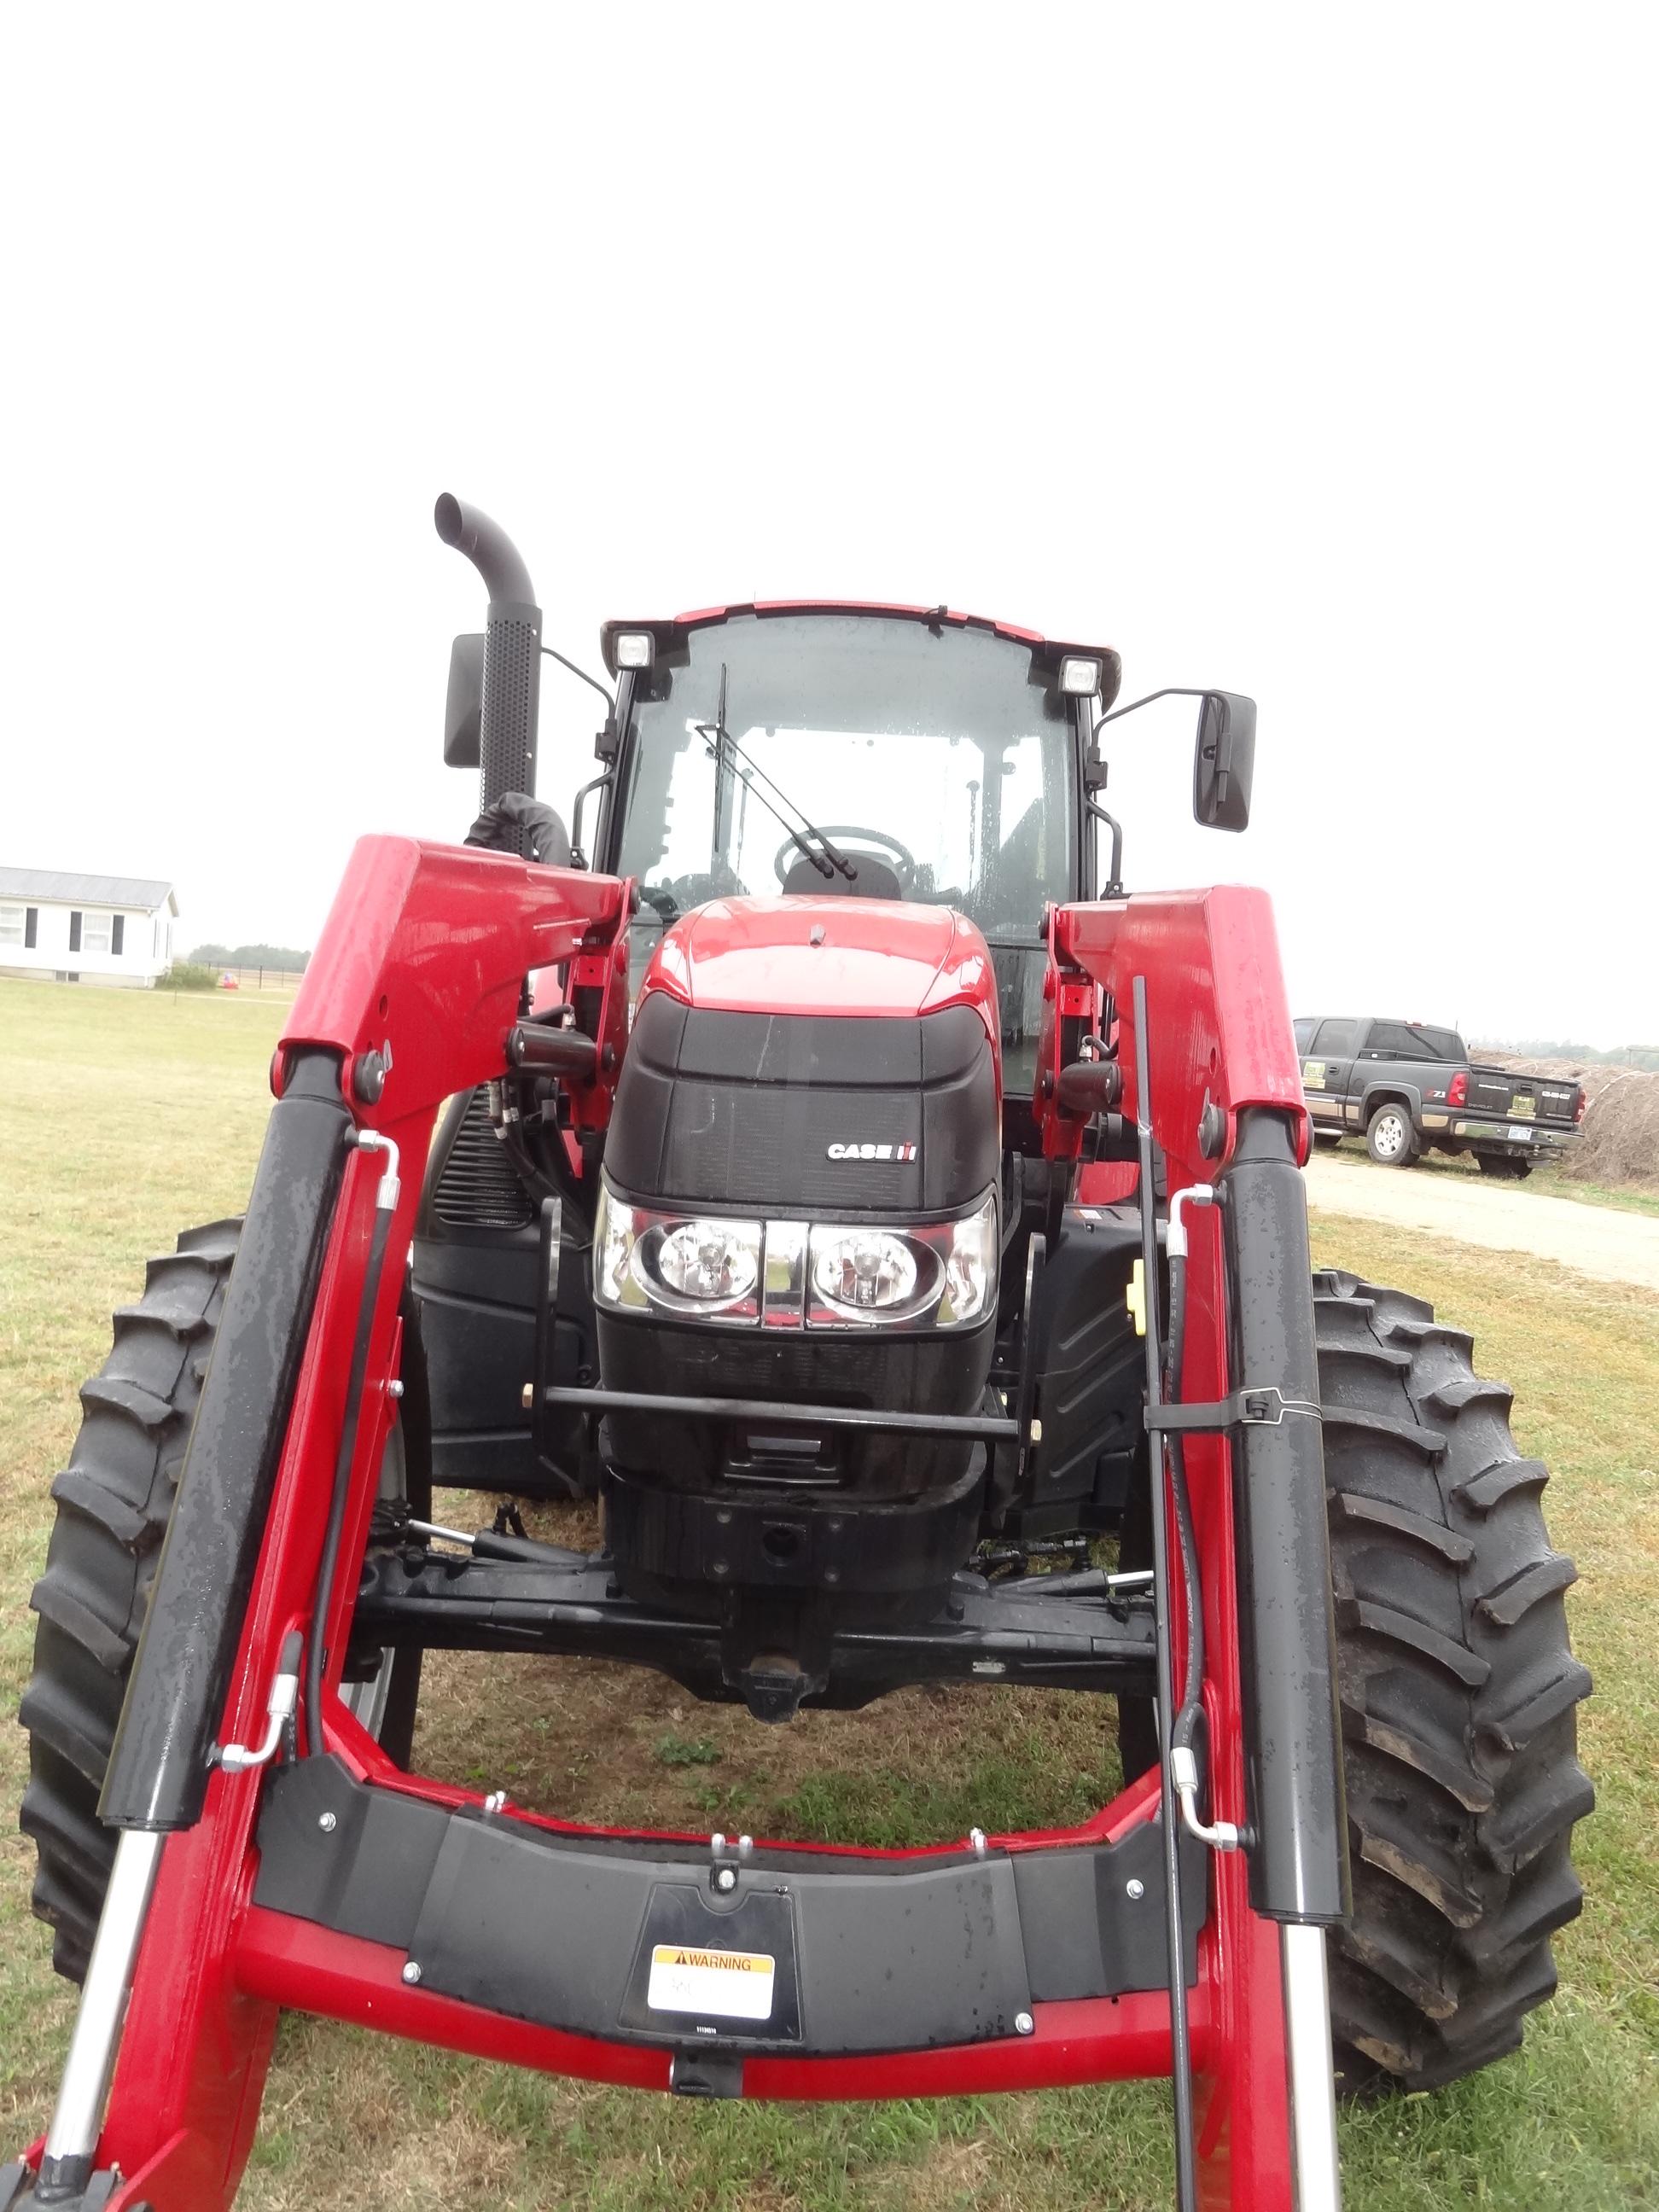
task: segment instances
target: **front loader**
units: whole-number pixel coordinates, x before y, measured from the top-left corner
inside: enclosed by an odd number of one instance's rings
[[[82,1997],[51,2126],[0,2178],[0,2204],[202,2212],[234,2201],[283,2008],[542,2069],[696,2097],[885,2098],[1168,2076],[1180,2206],[1319,2212],[1339,2203],[1334,2096],[1437,2087],[1507,2052],[1553,1984],[1550,1936],[1580,1905],[1568,1844],[1591,1796],[1574,1756],[1578,1668],[1538,1503],[1547,1471],[1514,1449],[1505,1389],[1474,1375],[1468,1340],[1408,1295],[1310,1267],[1301,1168],[1310,1140],[1268,901],[1248,889],[1125,894],[1121,831],[1103,805],[1118,657],[937,608],[778,602],[606,625],[599,771],[564,822],[534,798],[542,622],[524,562],[489,519],[446,496],[435,520],[489,588],[487,629],[455,643],[445,750],[482,771],[481,813],[465,847],[374,836],[359,843],[272,1061],[273,1110],[246,1217],[187,1232],[120,1314],[58,1502],[27,1695],[37,1905]],[[916,1684],[1024,1684],[1115,1694],[1126,1788],[1075,1829],[945,1838],[919,1851],[587,1828],[409,1771],[423,1650],[624,1660],[775,1726]],[[1198,690],[1194,811],[1224,830],[1248,822],[1255,708],[1242,696]],[[434,1487],[599,1500],[604,1541],[592,1553],[444,1521]]]

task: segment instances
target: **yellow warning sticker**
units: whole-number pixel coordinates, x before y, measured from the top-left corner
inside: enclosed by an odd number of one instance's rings
[[[660,1943],[653,1947],[646,2000],[652,2009],[760,2021],[771,2018],[776,1964],[772,1955],[699,1948]]]

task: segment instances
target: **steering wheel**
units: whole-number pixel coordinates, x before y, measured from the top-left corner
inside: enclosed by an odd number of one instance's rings
[[[844,838],[866,848],[874,848],[875,857],[890,856],[894,860],[902,890],[907,895],[914,884],[916,866],[913,854],[898,839],[882,830],[853,823],[813,825],[838,846]],[[773,861],[774,872],[781,886],[785,881],[790,868],[800,857],[799,847],[793,836],[780,845]],[[814,850],[811,838],[803,830],[801,842]],[[856,851],[846,856],[856,860]]]

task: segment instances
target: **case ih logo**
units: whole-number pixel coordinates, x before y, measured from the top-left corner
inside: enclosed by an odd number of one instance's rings
[[[832,1161],[894,1161],[901,1163],[914,1163],[917,1157],[917,1146],[913,1141],[893,1144],[866,1143],[831,1143],[827,1148],[827,1157]]]

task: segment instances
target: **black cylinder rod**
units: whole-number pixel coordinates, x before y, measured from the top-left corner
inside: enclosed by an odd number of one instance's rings
[[[1258,1914],[1283,1922],[1335,1924],[1347,1917],[1349,1890],[1322,1431],[1316,1414],[1291,1407],[1318,1407],[1319,1382],[1305,1200],[1289,1115],[1260,1107],[1240,1112],[1236,1153],[1221,1176],[1230,1291],[1233,1390],[1278,1389],[1286,1406],[1277,1421],[1247,1421],[1237,1431],[1232,1450],[1243,1681],[1251,1904]]]
[[[100,1817],[114,1828],[170,1830],[191,1827],[201,1815],[214,1744],[244,1623],[343,1171],[351,1121],[342,1096],[339,1057],[311,1048],[292,1055],[283,1094],[272,1110],[161,1559],[100,1800]]]

